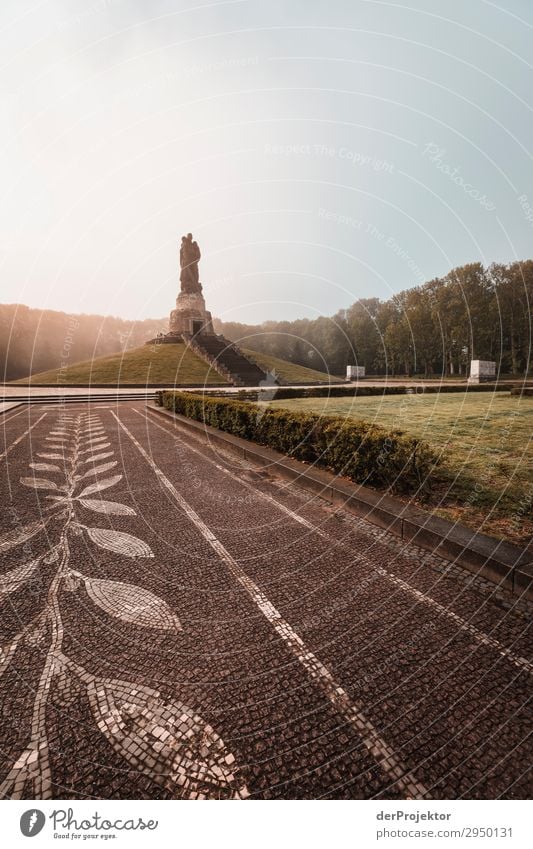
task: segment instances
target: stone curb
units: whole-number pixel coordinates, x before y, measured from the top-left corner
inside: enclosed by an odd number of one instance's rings
[[[24,405],[25,401],[18,401],[18,399],[12,402],[10,401],[6,401],[2,402],[12,405],[5,409],[0,410],[0,416],[4,416],[12,412],[19,407]]]
[[[406,504],[393,496],[389,496],[340,478],[325,470],[309,467],[274,450],[235,436],[162,408],[147,404],[149,412],[169,418],[183,429],[243,458],[251,460],[265,467],[274,467],[272,472],[287,480],[294,481],[303,488],[349,510],[355,514],[407,541],[429,551],[505,588],[514,595],[533,601],[533,549],[531,545],[525,549],[472,530],[458,523],[453,523]]]
[[[18,383],[7,383],[0,383],[0,387],[7,388],[19,388],[26,389],[30,388],[36,390],[53,388],[74,389],[119,389],[126,391],[133,389],[142,389],[149,392],[155,389],[165,389],[172,392],[176,389],[190,390],[199,387],[197,386],[216,389],[226,389],[231,388],[231,385],[226,383],[184,384],[154,383],[147,384],[143,383],[85,383],[81,384],[77,383],[52,383],[48,384]]]

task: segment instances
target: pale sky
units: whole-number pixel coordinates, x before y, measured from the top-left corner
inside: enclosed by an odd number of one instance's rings
[[[237,0],[233,2],[169,0],[2,0],[0,11],[0,228],[1,302],[136,318],[165,316],[173,306],[179,285],[177,244],[181,234],[192,231],[202,250],[200,274],[208,307],[223,320],[251,321],[330,315],[361,297],[388,296],[470,261],[511,261],[533,256],[532,75],[533,3],[529,0],[409,0],[406,4],[373,0]]]

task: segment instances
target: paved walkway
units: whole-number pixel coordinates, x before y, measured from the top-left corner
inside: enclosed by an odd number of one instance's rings
[[[465,583],[443,572],[447,564],[232,458],[216,454],[137,403],[69,406],[65,410],[36,405],[6,414],[0,433],[2,465],[2,561],[0,798],[527,798],[530,673],[525,614],[505,608],[473,581]]]
[[[76,387],[59,385],[51,387],[46,387],[37,385],[29,387],[10,384],[3,384],[0,388],[0,398],[7,400],[18,398],[33,398],[63,396],[68,397],[83,396],[102,395],[128,395],[137,394],[142,397],[148,392],[155,392],[157,389],[128,387],[125,385],[121,387]],[[424,381],[419,378],[391,378],[381,379],[368,378],[358,382],[333,382],[330,387],[339,386],[356,388],[357,386],[366,387],[408,386],[415,387],[424,386]],[[227,393],[238,393],[247,388],[253,390],[258,386],[246,387],[223,386],[207,387],[202,386],[174,387],[170,383],[166,389],[182,391],[219,392],[223,389]],[[453,382],[447,380],[442,382],[432,381],[426,381],[427,385],[433,385],[454,386],[461,391],[467,389],[466,381]],[[300,389],[310,389],[310,384],[295,385],[291,384],[291,388]],[[512,385],[512,381],[508,384],[502,381],[508,389]]]

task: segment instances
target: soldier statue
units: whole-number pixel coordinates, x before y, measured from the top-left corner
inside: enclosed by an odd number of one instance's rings
[[[189,294],[202,293],[202,286],[199,280],[199,276],[198,263],[201,257],[200,249],[196,241],[194,241],[191,232],[181,238],[180,255],[180,273],[181,291]]]

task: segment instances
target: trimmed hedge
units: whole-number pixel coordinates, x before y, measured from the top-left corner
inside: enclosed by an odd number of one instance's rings
[[[387,488],[395,492],[411,493],[428,490],[438,461],[437,455],[427,443],[397,430],[389,431],[367,422],[307,413],[296,413],[281,409],[271,409],[255,404],[223,398],[213,398],[186,392],[161,391],[156,393],[156,403],[172,411],[239,437],[259,443],[295,458],[330,470],[361,484]]]
[[[280,400],[292,398],[335,397],[357,397],[395,395],[404,395],[410,392],[417,394],[436,394],[497,391],[509,391],[509,385],[501,384],[479,384],[449,385],[444,383],[422,384],[391,385],[385,386],[370,386],[360,385],[356,387],[340,386],[323,386],[304,388],[281,387],[275,391],[275,399]]]
[[[222,388],[210,393],[211,397],[222,397],[237,400],[254,401],[261,400],[261,396],[266,393],[276,401],[296,398],[347,397],[359,397],[416,394],[439,394],[506,391],[510,389],[510,384],[473,384],[461,386],[436,383],[434,384],[422,384],[370,386],[362,385],[355,387],[333,385],[329,386],[317,386],[302,388],[280,386],[273,389],[242,389],[236,392]],[[180,385],[176,385],[174,389],[179,389]]]

